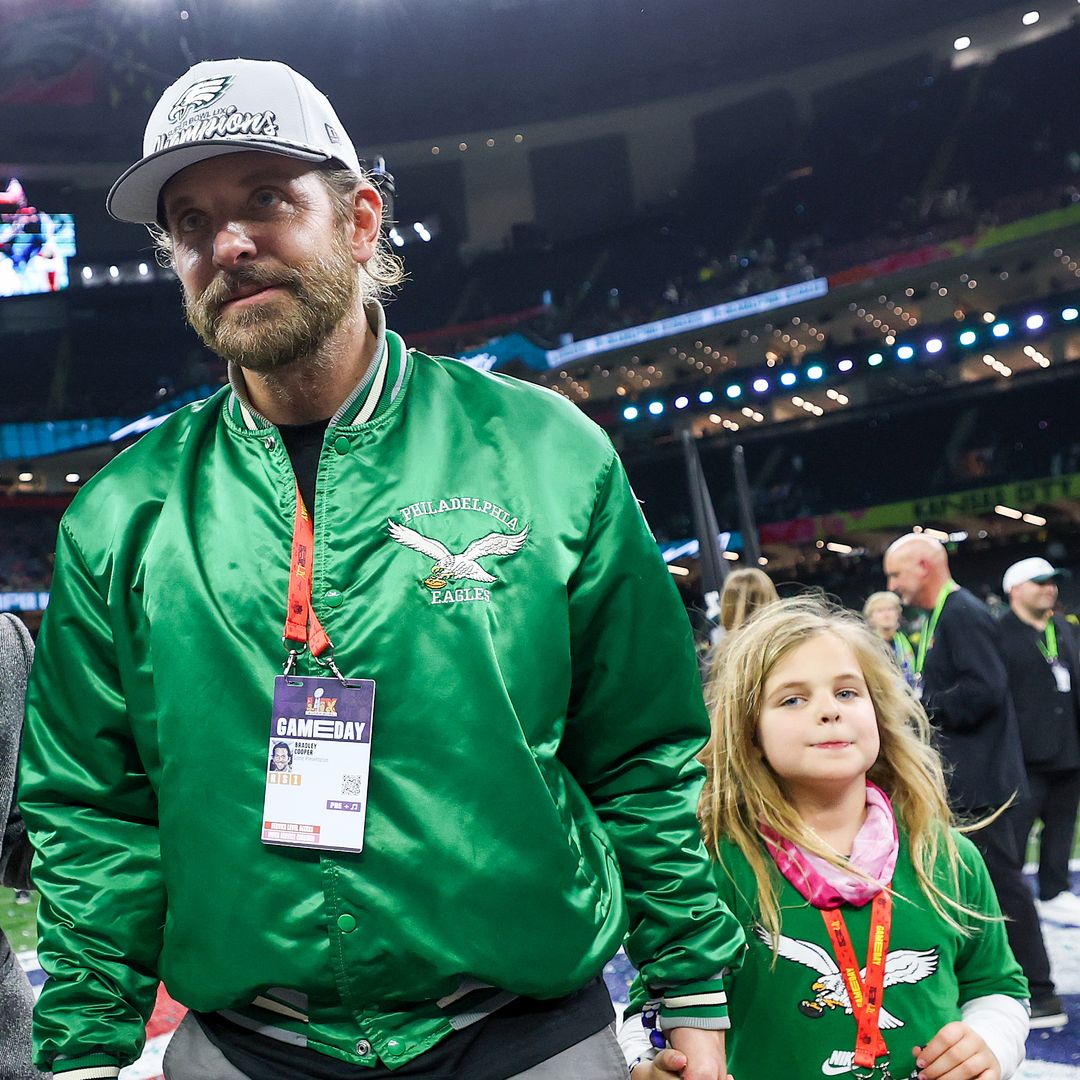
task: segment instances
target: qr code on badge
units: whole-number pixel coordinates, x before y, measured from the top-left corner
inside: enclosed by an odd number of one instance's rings
[[[359,796],[362,792],[362,777],[357,775],[343,775],[342,784],[342,794],[346,796]]]

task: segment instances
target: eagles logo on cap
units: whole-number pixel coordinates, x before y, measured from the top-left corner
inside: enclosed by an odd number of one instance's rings
[[[193,110],[208,106],[221,97],[233,82],[233,75],[223,75],[200,79],[186,89],[168,112],[168,119],[174,123],[182,123]]]

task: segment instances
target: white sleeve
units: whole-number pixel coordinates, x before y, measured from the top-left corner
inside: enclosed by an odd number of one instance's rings
[[[962,1020],[981,1036],[997,1059],[1000,1068],[1002,1080],[1008,1080],[1017,1070],[1025,1058],[1025,1044],[1029,1029],[1029,1013],[1026,1002],[1001,994],[994,994],[972,999],[961,1006]]]
[[[641,1013],[636,1013],[624,1018],[618,1032],[618,1039],[628,1068],[638,1062],[655,1058],[658,1052],[651,1044],[648,1033],[643,1025]]]

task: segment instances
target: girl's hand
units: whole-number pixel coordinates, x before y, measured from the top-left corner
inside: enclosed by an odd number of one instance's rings
[[[687,1063],[685,1055],[676,1050],[669,1048],[662,1050],[653,1061],[646,1061],[636,1066],[631,1076],[631,1080],[669,1080],[682,1077],[682,1071]]]
[[[969,1026],[962,1022],[953,1022],[944,1026],[924,1048],[914,1047],[919,1080],[1001,1080],[1001,1071],[998,1061],[983,1039]]]

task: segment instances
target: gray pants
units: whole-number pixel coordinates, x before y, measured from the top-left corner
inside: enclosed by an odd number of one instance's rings
[[[622,1053],[611,1026],[522,1073],[516,1074],[506,1080],[565,1080],[568,1076],[578,1080],[625,1080],[627,1072]],[[190,1015],[185,1017],[175,1032],[167,1048],[163,1063],[165,1080],[252,1080],[235,1068],[208,1039],[196,1021]]]

